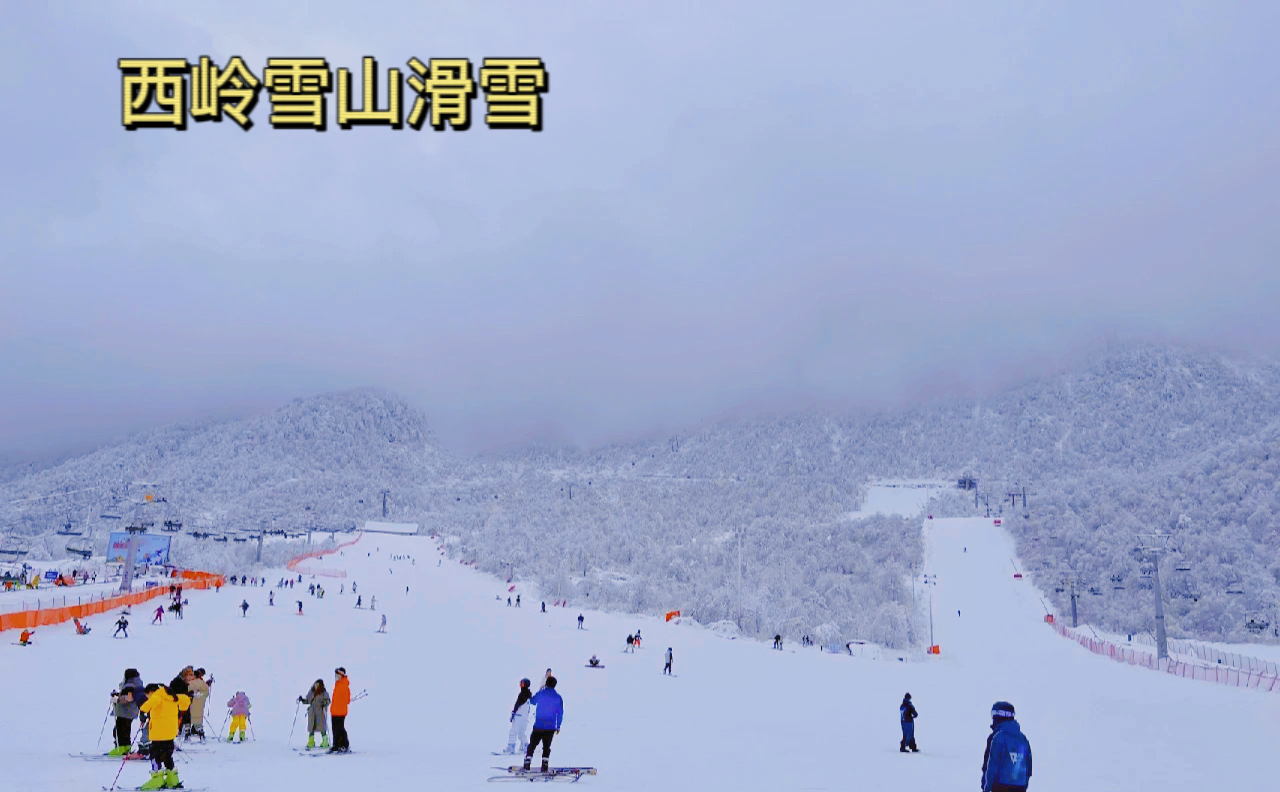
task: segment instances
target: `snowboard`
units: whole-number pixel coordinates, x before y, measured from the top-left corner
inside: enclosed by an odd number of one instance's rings
[[[603,664],[601,664],[593,666],[589,664],[586,664],[585,667],[590,668],[603,668],[606,666]]]

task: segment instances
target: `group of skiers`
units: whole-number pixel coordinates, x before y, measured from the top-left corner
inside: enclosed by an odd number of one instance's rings
[[[545,674],[543,685],[536,694],[530,692],[531,681],[526,678],[520,680],[520,689],[510,717],[511,728],[506,754],[516,754],[518,745],[520,751],[524,753],[523,770],[530,770],[533,755],[538,746],[542,746],[541,772],[548,772],[552,738],[559,733],[563,717],[563,701],[556,689],[557,681],[548,667]],[[526,737],[526,732],[531,707],[536,711],[532,733]]]
[[[351,699],[349,683],[345,668],[340,667],[335,670],[335,681],[333,695],[329,694],[322,679],[317,679],[306,694],[297,698],[298,703],[307,705],[308,750],[316,748],[315,737],[318,732],[321,736],[320,749],[327,749],[332,753],[349,752],[349,742],[345,726],[345,721]],[[326,711],[332,719],[334,743],[330,745],[327,724]]]
[[[1032,755],[1029,743],[1015,718],[1015,707],[1007,701],[997,701],[991,709],[991,732],[988,736],[983,758],[981,788],[983,792],[1026,792],[1032,772]],[[906,692],[899,709],[902,737],[900,744],[900,752],[918,752],[915,736],[915,719],[920,715],[913,704],[911,694]]]

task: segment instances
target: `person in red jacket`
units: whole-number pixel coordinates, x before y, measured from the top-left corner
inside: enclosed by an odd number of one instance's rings
[[[345,727],[345,721],[351,699],[350,688],[345,668],[340,667],[335,670],[336,679],[331,700],[330,713],[333,730],[333,743],[329,753],[342,752],[350,751],[348,736]]]

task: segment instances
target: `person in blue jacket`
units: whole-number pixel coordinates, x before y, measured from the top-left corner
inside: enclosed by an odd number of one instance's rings
[[[555,690],[557,682],[556,678],[552,676],[546,679],[545,687],[533,696],[529,701],[537,710],[523,765],[523,770],[529,770],[533,753],[538,744],[542,742],[542,772],[547,772],[549,768],[549,758],[553,736],[559,733],[563,716],[563,702],[561,696]]]
[[[982,792],[1024,792],[1027,788],[1032,772],[1032,754],[1028,740],[1022,733],[1016,720],[1014,706],[1008,702],[1000,701],[994,704],[991,712],[992,718],[991,733],[988,737],[983,763]]]
[[[900,743],[900,752],[907,752],[908,748],[913,752],[919,752],[914,736],[914,719],[919,716],[912,703],[910,693],[906,693],[900,707],[900,718],[902,733],[902,739]]]

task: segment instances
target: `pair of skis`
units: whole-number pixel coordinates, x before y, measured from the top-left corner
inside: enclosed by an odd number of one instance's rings
[[[532,769],[527,770],[520,766],[498,767],[493,769],[506,770],[508,774],[504,776],[494,776],[486,779],[491,782],[504,781],[523,781],[534,782],[567,781],[575,783],[580,780],[583,776],[596,775],[596,768],[590,767],[552,767],[545,771]]]

